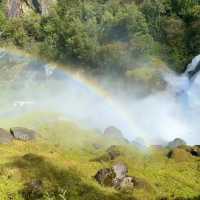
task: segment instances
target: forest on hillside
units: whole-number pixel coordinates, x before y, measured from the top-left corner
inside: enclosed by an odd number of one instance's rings
[[[42,15],[36,11],[24,12],[21,16],[9,18],[7,15],[7,1],[1,0],[0,17],[0,42],[2,45],[13,44],[20,48],[31,51],[36,51],[41,55],[49,59],[62,62],[71,61],[80,64],[86,68],[97,73],[109,73],[124,74],[130,69],[153,58],[157,58],[165,62],[174,70],[181,73],[194,55],[200,54],[200,0],[58,0],[50,9],[48,15]]]

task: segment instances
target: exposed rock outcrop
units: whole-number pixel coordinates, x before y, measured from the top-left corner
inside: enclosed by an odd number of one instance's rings
[[[10,18],[14,18],[22,16],[27,13],[31,12],[35,12],[42,15],[47,15],[49,14],[49,10],[52,5],[56,3],[55,2],[54,0],[8,0],[7,3],[7,16]]]
[[[13,137],[9,132],[4,129],[0,128],[0,144],[6,144],[10,143],[13,139]]]
[[[37,134],[34,130],[29,129],[21,127],[15,127],[10,129],[10,133],[12,134],[15,139],[26,141],[35,139]]]
[[[104,161],[105,162],[114,160],[121,155],[122,155],[122,153],[120,149],[120,146],[114,145],[110,146],[106,151],[106,153],[105,153],[101,156],[94,159],[93,161],[97,161],[100,162]]]
[[[151,188],[150,184],[148,184],[145,180],[135,177],[126,175],[128,174],[128,169],[126,165],[122,163],[118,163],[111,168],[107,168],[99,170],[95,176],[96,181],[101,184],[107,186],[114,187],[115,189],[122,190],[126,190],[141,189],[150,190]]]

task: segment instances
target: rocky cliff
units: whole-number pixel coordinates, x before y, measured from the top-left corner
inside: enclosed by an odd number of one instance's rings
[[[53,0],[8,0],[7,3],[7,15],[9,18],[13,18],[22,16],[30,12],[35,12],[42,15],[48,15],[50,7],[55,3]]]

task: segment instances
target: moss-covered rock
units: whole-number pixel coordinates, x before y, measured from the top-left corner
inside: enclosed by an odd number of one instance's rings
[[[171,150],[170,150],[167,156],[169,157],[167,158],[173,159],[178,162],[189,161],[190,161],[192,157],[189,151],[188,153],[186,150],[180,148],[176,148]]]

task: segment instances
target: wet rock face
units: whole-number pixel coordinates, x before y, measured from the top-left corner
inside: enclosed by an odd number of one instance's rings
[[[122,153],[120,149],[120,147],[121,146],[113,145],[109,147],[103,155],[94,159],[93,160],[93,161],[104,162],[115,160],[117,158],[122,155]]]
[[[176,148],[183,145],[186,145],[186,142],[183,140],[179,138],[177,138],[172,141],[168,143],[167,147],[172,148]]]
[[[33,130],[21,127],[15,127],[10,129],[10,133],[12,134],[14,138],[20,140],[25,141],[34,140],[36,137],[37,133],[34,131]]]
[[[13,136],[7,131],[1,128],[0,129],[0,144],[7,144],[11,142],[12,142],[13,138]]]

